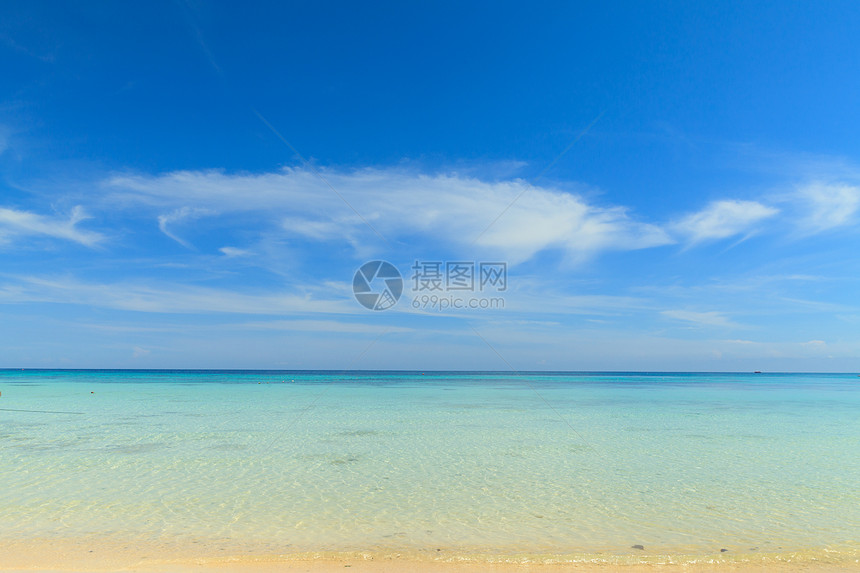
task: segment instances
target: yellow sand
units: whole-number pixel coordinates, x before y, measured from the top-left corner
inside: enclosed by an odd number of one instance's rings
[[[344,572],[357,573],[519,573],[602,572],[617,571],[633,573],[655,572],[676,573],[716,572],[720,571],[793,573],[798,572],[860,572],[860,559],[842,556],[838,560],[822,555],[717,555],[698,558],[658,555],[593,557],[593,562],[584,562],[585,557],[567,556],[557,558],[567,563],[530,563],[517,556],[474,556],[467,558],[441,555],[386,553],[312,553],[277,555],[255,555],[251,550],[245,555],[212,555],[211,547],[195,551],[187,548],[180,552],[158,544],[144,545],[99,541],[98,545],[86,540],[42,540],[0,541],[0,571],[104,573],[110,572],[173,573],[271,573],[285,571],[320,573]],[[631,559],[641,559],[644,563],[630,563]]]

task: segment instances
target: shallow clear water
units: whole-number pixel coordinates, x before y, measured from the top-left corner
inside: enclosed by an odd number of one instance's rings
[[[217,545],[228,552],[281,553],[312,551],[443,551],[447,555],[639,554],[631,545],[642,544],[647,554],[780,553],[857,554],[860,530],[860,379],[856,375],[636,374],[583,374],[244,372],[13,371],[0,371],[0,539],[102,538],[133,542]]]

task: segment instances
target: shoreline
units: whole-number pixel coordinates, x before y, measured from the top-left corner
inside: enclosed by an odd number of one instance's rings
[[[773,571],[787,573],[860,571],[860,551],[854,547],[773,553],[762,552],[702,554],[664,553],[620,554],[594,553],[544,554],[513,554],[467,553],[448,551],[383,550],[373,551],[314,551],[266,553],[250,548],[242,554],[213,547],[177,547],[170,544],[134,541],[110,541],[91,539],[0,540],[0,572],[47,572],[107,573],[132,571],[174,573],[204,572],[221,573],[273,573],[277,571],[304,571],[319,573],[348,570],[353,573],[485,573],[489,572],[508,573],[531,571],[558,573],[565,571],[620,571],[632,573],[655,571],[670,573]]]

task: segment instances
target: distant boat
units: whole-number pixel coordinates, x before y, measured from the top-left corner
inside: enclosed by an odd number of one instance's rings
[[[753,372],[756,374],[760,374],[763,372],[761,371],[757,371],[759,370]]]

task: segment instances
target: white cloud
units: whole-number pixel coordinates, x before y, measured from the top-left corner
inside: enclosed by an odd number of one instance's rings
[[[346,229],[352,229],[352,223],[348,221],[320,220],[308,220],[297,217],[287,217],[282,220],[281,226],[287,233],[301,235],[312,239],[321,240],[325,240],[342,235]]]
[[[231,328],[239,328],[251,330],[260,330],[315,332],[374,334],[401,333],[414,332],[415,328],[388,326],[376,324],[370,324],[347,322],[342,322],[331,320],[278,320],[263,322],[250,322],[237,325],[231,325]]]
[[[26,211],[4,208],[0,208],[0,241],[12,237],[36,237],[41,236],[72,241],[90,247],[102,240],[103,236],[98,233],[79,229],[77,225],[88,217],[82,207],[78,206],[73,209],[68,219],[54,218]]]
[[[552,247],[560,248],[579,258],[607,250],[631,250],[670,244],[671,240],[663,230],[654,225],[634,221],[623,207],[604,208],[590,205],[578,196],[546,190],[534,191],[530,190],[488,230],[478,240],[478,244],[486,247],[501,249],[515,260],[526,260],[541,250]],[[467,213],[463,212],[464,223],[468,222]]]
[[[812,183],[799,189],[793,198],[801,207],[800,225],[806,233],[815,233],[851,224],[856,221],[856,215],[860,207],[860,187],[843,184]]]
[[[737,326],[722,313],[715,311],[703,312],[699,312],[683,310],[667,310],[660,313],[664,316],[674,319],[704,326],[710,326],[733,327]]]
[[[673,241],[659,226],[635,220],[624,207],[592,205],[579,195],[556,189],[530,186],[522,181],[488,182],[455,174],[429,176],[396,169],[366,169],[346,173],[322,169],[323,176],[337,191],[337,195],[312,172],[302,169],[286,169],[275,174],[227,174],[217,171],[195,172],[175,172],[159,176],[118,176],[106,181],[110,201],[131,205],[146,204],[158,209],[200,208],[211,214],[258,212],[278,220],[285,231],[318,240],[339,239],[354,240],[356,234],[376,231],[392,241],[417,236],[463,247],[474,245],[518,263],[542,250],[556,247],[579,259],[607,250],[629,250],[669,244]]]
[[[192,286],[163,281],[145,281],[88,282],[72,277],[7,275],[0,283],[0,303],[30,303],[35,302],[80,305],[139,312],[171,314],[200,314],[295,315],[318,314],[364,316],[368,312],[353,299],[352,282],[324,281],[320,283],[278,287],[262,286],[253,290]],[[651,308],[650,300],[629,297],[608,295],[566,295],[552,291],[526,292],[517,289],[497,295],[505,299],[504,309],[519,316],[549,314],[556,318],[563,315],[621,316]],[[439,315],[436,311],[416,310],[410,304],[411,293],[407,290],[391,313]],[[446,316],[469,316],[474,319],[493,320],[494,312],[447,309]],[[292,322],[269,322],[270,328],[285,329]],[[313,323],[302,321],[292,325],[311,328]],[[346,326],[344,332],[355,327]]]
[[[146,349],[138,346],[134,346],[133,349],[133,357],[136,358],[143,357],[148,355],[152,352],[148,349]]]
[[[211,210],[203,208],[193,208],[185,206],[169,213],[158,216],[158,223],[160,231],[178,243],[187,248],[193,248],[191,244],[177,235],[169,229],[169,226],[182,221],[195,219],[203,216],[212,214]]]
[[[219,251],[226,257],[231,258],[245,256],[250,254],[249,251],[230,246],[220,247]]]
[[[339,293],[324,289],[314,293],[280,292],[237,292],[225,289],[169,284],[154,286],[148,284],[124,282],[106,283],[87,283],[71,278],[31,277],[14,277],[14,282],[0,286],[0,301],[9,303],[26,302],[46,302],[62,304],[78,304],[97,307],[144,312],[179,314],[210,313],[259,314],[281,315],[299,313],[359,314],[365,311],[352,300],[351,293]]]
[[[778,209],[754,201],[732,200],[720,200],[711,203],[701,211],[688,215],[680,220],[673,226],[676,231],[686,236],[693,244],[705,241],[722,239],[738,235],[749,235],[755,232],[755,227],[757,223],[778,213]]]

